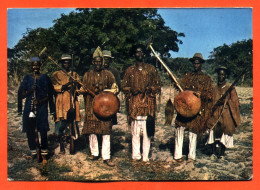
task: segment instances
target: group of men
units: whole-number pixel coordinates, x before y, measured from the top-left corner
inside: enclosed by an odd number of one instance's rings
[[[60,62],[63,69],[53,73],[51,79],[45,74],[40,74],[40,69],[41,63],[39,58],[35,57],[31,59],[31,63],[33,74],[26,75],[19,88],[18,95],[19,103],[24,97],[26,100],[23,115],[23,132],[27,132],[28,144],[32,155],[36,155],[35,128],[40,132],[41,138],[41,153],[45,156],[48,152],[47,130],[49,130],[48,117],[48,103],[50,108],[50,113],[55,117],[55,132],[60,144],[60,153],[65,153],[64,140],[64,133],[67,129],[70,122],[70,111],[75,109],[74,118],[76,129],[74,132],[79,134],[79,125],[80,117],[78,95],[82,94],[84,98],[85,108],[85,116],[82,134],[88,135],[91,155],[89,159],[93,161],[99,159],[100,155],[99,150],[99,137],[102,137],[102,142],[101,155],[105,164],[112,167],[116,165],[111,160],[110,136],[112,131],[112,125],[117,123],[116,113],[113,117],[103,119],[97,116],[93,109],[93,102],[94,96],[106,91],[111,92],[116,95],[121,91],[125,94],[127,111],[132,137],[132,157],[133,161],[142,161],[149,164],[149,156],[151,140],[155,133],[156,107],[156,101],[157,95],[161,93],[161,82],[160,77],[155,67],[144,62],[146,48],[142,45],[137,45],[132,48],[131,54],[135,59],[135,64],[129,67],[125,72],[122,82],[118,71],[110,67],[112,59],[111,51],[105,50],[103,51],[98,47],[94,53],[92,63],[94,68],[85,73],[81,84],[79,75],[71,70],[71,63],[72,59],[70,55],[62,55]],[[239,107],[239,103],[235,87],[221,103],[217,101],[231,85],[225,81],[230,71],[224,67],[219,67],[216,71],[218,74],[218,84],[213,89],[211,78],[201,70],[202,65],[205,61],[200,53],[196,53],[190,60],[194,68],[193,72],[186,73],[182,79],[181,84],[184,90],[193,90],[200,98],[202,103],[201,108],[198,114],[190,118],[184,117],[178,113],[175,122],[175,144],[174,163],[181,163],[185,160],[182,153],[185,128],[189,130],[189,152],[187,162],[193,162],[196,158],[196,154],[197,136],[209,129],[209,138],[207,143],[212,145],[212,154],[216,156],[216,145],[221,145],[221,153],[219,157],[223,156],[225,152],[225,146],[229,148],[233,147],[233,133],[240,122]],[[30,117],[33,107],[37,115],[32,124]],[[217,108],[212,114],[211,107],[218,102]],[[141,134],[143,136],[142,149],[142,155],[140,148],[141,144],[140,139]],[[22,107],[20,102],[18,105],[18,111],[22,113]],[[56,99],[54,104],[53,95]]]

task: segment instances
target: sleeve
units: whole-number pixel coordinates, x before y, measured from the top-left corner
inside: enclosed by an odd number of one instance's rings
[[[25,96],[26,92],[27,88],[26,90],[27,78],[27,76],[25,76],[20,86],[19,85],[18,94],[18,113],[21,113],[22,111],[22,106],[23,108],[22,101],[26,96],[26,94]]]
[[[209,76],[205,76],[208,78],[205,78],[205,84],[206,82],[204,90],[201,92],[201,98],[204,100],[210,100],[210,102],[213,98],[213,90],[211,78]]]
[[[54,88],[52,84],[51,80],[47,75],[48,85],[48,99],[50,112],[51,114],[55,113],[55,105],[53,97],[54,97],[54,92],[55,94]]]
[[[58,73],[59,72],[55,72],[54,74],[53,72],[52,78],[51,76],[53,86],[56,93],[57,92],[62,92],[61,88],[62,90],[62,84],[60,84],[60,82],[58,80],[58,75],[57,77]]]
[[[127,69],[124,75],[121,85],[122,91],[125,93],[129,93],[131,87],[130,86],[130,79],[129,81],[130,77],[130,69]]]
[[[81,86],[78,91],[79,94],[85,94],[85,92],[86,92],[84,87],[88,87],[86,86],[87,84],[87,79],[88,73],[86,72],[83,77],[83,78],[82,82],[84,86]]]
[[[238,96],[236,91],[234,87],[233,86],[232,92],[231,90],[229,101],[228,99],[228,104],[234,120],[236,124],[236,126],[239,126],[241,122],[239,107],[240,105]]]
[[[108,91],[113,93],[114,94],[118,94],[119,90],[118,86],[116,82],[115,77],[112,73],[108,71],[109,78],[110,80],[109,79],[110,86],[109,84],[110,88],[111,89],[104,89],[104,91]]]
[[[152,82],[153,80],[152,85],[152,94],[157,94],[161,92],[161,80],[159,75],[157,71],[153,66],[152,69]]]
[[[188,85],[189,83],[189,73],[186,73],[181,80],[181,85],[184,91],[185,90],[190,90],[190,85]]]

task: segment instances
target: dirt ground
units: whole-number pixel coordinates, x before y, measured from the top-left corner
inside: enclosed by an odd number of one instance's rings
[[[8,180],[11,181],[144,181],[148,181],[207,180],[251,180],[253,176],[252,148],[253,136],[253,89],[244,87],[236,87],[241,105],[240,109],[242,121],[241,125],[236,131],[234,135],[234,149],[227,149],[225,159],[210,158],[209,147],[205,145],[207,134],[205,134],[199,138],[197,148],[197,157],[195,162],[187,164],[185,160],[181,165],[173,165],[174,141],[174,119],[171,126],[164,126],[165,116],[164,110],[167,100],[174,95],[174,91],[168,87],[162,87],[161,101],[158,101],[158,110],[155,135],[151,145],[150,164],[145,164],[142,162],[133,162],[131,159],[131,137],[130,130],[127,123],[125,111],[125,106],[122,95],[120,95],[121,105],[120,112],[117,114],[118,118],[118,125],[113,126],[113,132],[111,138],[111,150],[112,158],[116,166],[112,168],[105,165],[100,157],[97,161],[88,160],[90,156],[87,137],[81,135],[76,142],[76,152],[73,156],[69,154],[69,146],[67,146],[65,155],[59,154],[59,146],[55,139],[53,134],[54,128],[54,122],[50,119],[50,130],[48,134],[50,156],[47,164],[38,163],[36,159],[32,159],[27,143],[27,139],[25,134],[21,132],[22,126],[22,117],[17,115],[17,90],[14,88],[8,88]],[[183,155],[188,154],[188,132],[185,132]],[[84,109],[81,109],[81,114],[84,115]],[[83,123],[81,121],[80,129]]]

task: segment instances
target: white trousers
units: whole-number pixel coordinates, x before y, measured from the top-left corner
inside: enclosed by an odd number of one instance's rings
[[[102,148],[101,153],[102,151],[102,156],[103,160],[107,160],[110,159],[111,155],[110,154],[110,135],[102,135]],[[97,135],[93,134],[92,134],[90,135],[89,136],[89,143],[91,154],[91,155],[95,156],[99,156],[99,151],[98,140]]]
[[[214,140],[220,140],[221,143],[227,148],[232,148],[234,147],[233,140],[233,136],[228,135],[223,133],[220,139],[215,139],[214,136],[214,132],[211,128],[209,132],[209,137],[206,144],[212,144],[216,141]]]
[[[131,125],[132,141],[132,159],[137,159],[137,160],[141,159],[140,144],[140,135],[142,131],[143,137],[143,144],[142,148],[143,152],[142,157],[143,155],[143,161],[149,161],[148,155],[149,155],[150,146],[151,138],[148,137],[146,127],[146,117],[137,116],[137,120],[132,121]]]
[[[183,145],[184,133],[185,127],[177,127],[179,128],[175,128],[175,146],[174,159],[178,159],[182,158]],[[190,158],[194,160],[196,159],[196,152],[197,138],[197,134],[193,133],[194,132],[189,132],[189,151],[188,158]]]

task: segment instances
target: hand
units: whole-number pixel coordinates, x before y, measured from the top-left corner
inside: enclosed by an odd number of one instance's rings
[[[39,103],[35,97],[33,100],[33,104],[36,105]]]
[[[136,95],[141,91],[137,88],[131,88],[131,91],[133,95]]]
[[[66,91],[70,89],[71,87],[71,82],[66,83],[68,84],[63,85],[61,89],[62,91]]]
[[[196,91],[195,93],[194,91],[194,95],[198,97],[199,99],[201,95],[201,92],[200,91]]]
[[[56,119],[56,113],[54,112],[55,113],[51,113],[51,118],[55,123]]]

